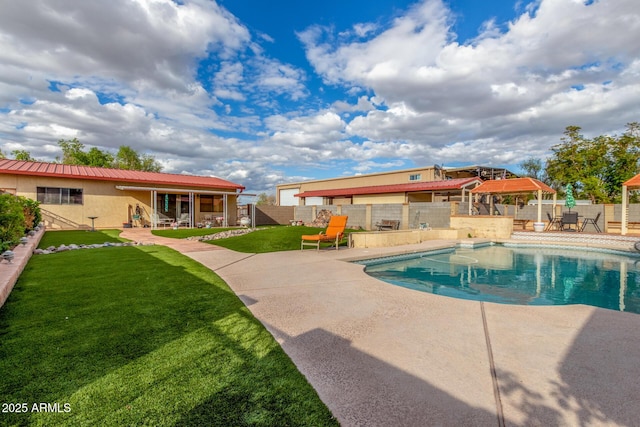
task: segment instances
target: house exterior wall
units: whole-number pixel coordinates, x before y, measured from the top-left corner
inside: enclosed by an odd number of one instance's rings
[[[316,190],[336,189],[395,184],[404,184],[414,182],[428,182],[443,179],[445,174],[439,170],[437,172],[434,167],[426,167],[424,168],[419,168],[365,175],[300,182],[283,184],[277,186],[276,193],[278,198],[277,202],[280,206],[285,200],[289,190],[295,189],[297,193]],[[365,200],[361,201],[357,201],[355,195],[352,201],[347,202],[348,199],[334,199],[333,204],[364,204],[371,203]],[[387,202],[380,200],[374,201],[374,203],[404,203],[404,193],[401,200],[395,199],[392,201]],[[410,177],[415,177],[419,175],[419,179],[410,180]],[[303,201],[299,200],[298,204],[303,206]]]
[[[87,229],[91,227],[91,216],[97,217],[94,222],[96,228],[122,228],[124,223],[131,223],[136,206],[140,207],[142,220],[135,225],[149,225],[152,212],[151,193],[152,187],[147,191],[118,190],[115,186],[141,186],[137,183],[91,180],[68,178],[57,178],[11,174],[0,174],[0,188],[5,189],[17,195],[37,200],[37,187],[47,187],[74,188],[83,189],[83,203],[75,205],[41,203],[41,207],[45,224],[49,229],[73,229],[82,228]],[[237,197],[233,195],[228,195],[228,223],[233,226],[236,222],[236,209]],[[194,218],[196,222],[201,221],[200,205],[197,196],[194,205]],[[198,189],[178,186],[172,188],[183,189],[185,193],[192,191],[197,193]],[[206,189],[214,192],[217,189]]]
[[[405,203],[405,193],[391,193],[387,194],[358,195],[353,195],[353,204],[386,204],[401,203]]]

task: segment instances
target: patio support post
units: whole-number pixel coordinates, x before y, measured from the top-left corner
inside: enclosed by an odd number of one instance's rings
[[[156,219],[157,209],[157,191],[152,189],[151,194],[152,210],[152,214],[151,223],[152,229],[157,229],[157,223]]]
[[[194,199],[195,197],[193,192],[189,192],[189,227],[192,228],[194,227],[194,215],[195,217],[194,206],[195,206]]]
[[[537,192],[538,201],[537,218],[537,222],[539,222],[539,224],[542,220],[542,189],[539,189]]]
[[[227,194],[224,194],[223,197],[223,216],[224,214],[223,221],[223,227],[228,227],[228,199]]]
[[[628,211],[627,213],[628,205],[628,188],[625,184],[622,187],[622,211],[621,216],[622,214],[621,221],[621,235],[626,235],[627,231],[628,217]]]
[[[491,193],[488,193],[489,201],[489,205],[490,215],[493,216],[494,214],[495,205],[494,204],[494,200]]]

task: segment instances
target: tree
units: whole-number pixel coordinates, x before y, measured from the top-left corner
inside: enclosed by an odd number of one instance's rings
[[[32,158],[29,152],[25,150],[13,150],[11,154],[13,155],[15,160],[26,161],[37,161],[33,158]]]
[[[523,171],[524,176],[533,178],[541,181],[546,182],[547,178],[544,165],[542,160],[538,158],[529,158],[518,165]]]
[[[159,162],[156,161],[154,157],[146,154],[141,155],[131,147],[122,145],[119,149],[115,157],[114,164],[115,167],[120,169],[137,170],[155,172],[161,171],[162,167]]]
[[[6,158],[2,151],[0,149],[0,159],[4,159]]]
[[[268,205],[275,205],[276,203],[276,199],[274,195],[269,195],[266,193],[260,193],[255,204],[257,205],[255,206]]]
[[[58,159],[64,164],[81,165],[135,170],[159,172],[163,167],[158,163],[153,156],[144,154],[140,155],[137,151],[128,146],[120,146],[118,153],[114,156],[111,152],[103,151],[94,147],[85,152],[85,146],[76,138],[69,140],[60,139],[58,143],[62,150],[62,158]]]
[[[603,135],[588,139],[580,134],[581,128],[576,126],[567,127],[562,138],[562,143],[552,147],[553,156],[547,161],[546,173],[556,187],[572,184],[577,197],[588,198],[594,203],[609,203],[618,202],[621,197],[621,183],[637,174],[640,157],[640,123],[629,123],[626,131],[622,136],[611,136]]]
[[[113,155],[109,152],[105,152],[93,146],[88,152],[84,152],[84,145],[76,138],[69,140],[59,140],[58,144],[61,148],[63,152],[61,163],[66,164],[105,167],[111,167],[113,163],[114,159]]]

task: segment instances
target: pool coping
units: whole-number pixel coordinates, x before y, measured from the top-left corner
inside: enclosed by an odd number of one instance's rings
[[[640,376],[640,315],[584,306],[514,306],[455,299],[425,293],[387,284],[365,274],[363,265],[353,264],[353,260],[395,254],[402,254],[452,246],[462,241],[433,241],[404,247],[280,252],[256,255],[227,252],[192,252],[187,254],[218,273],[273,335],[307,378],[342,425],[543,425],[633,425],[639,411],[628,402],[629,396],[640,395],[640,384],[634,379]]]

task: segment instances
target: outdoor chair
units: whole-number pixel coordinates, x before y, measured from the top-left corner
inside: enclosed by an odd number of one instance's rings
[[[161,225],[165,226],[165,228],[168,224],[170,227],[174,220],[160,213],[154,213],[152,216],[153,222],[154,222],[156,226]]]
[[[190,223],[189,213],[183,213],[179,216],[181,217],[177,220],[178,226],[183,225],[187,225],[187,227]]]
[[[303,250],[305,246],[315,246],[318,251],[321,242],[334,242],[337,251],[339,248],[339,243],[344,236],[344,231],[346,227],[348,216],[331,216],[326,230],[316,235],[303,235],[301,238],[301,250]]]
[[[592,224],[598,233],[602,232],[600,228],[597,223],[601,215],[600,211],[596,216],[595,218],[584,218],[580,231],[584,231],[585,228],[587,224]]]
[[[550,213],[549,212],[545,213],[547,214],[548,220],[549,222],[545,230],[546,231],[553,230],[551,229],[557,230],[562,227],[561,226],[561,218],[557,217],[552,217]]]
[[[568,231],[579,231],[578,222],[578,212],[564,212],[561,221],[561,230],[565,232],[565,227],[568,226]],[[571,229],[571,225],[575,225],[575,229]]]

